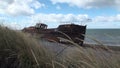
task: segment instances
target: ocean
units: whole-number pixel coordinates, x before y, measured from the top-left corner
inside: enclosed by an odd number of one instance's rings
[[[120,29],[87,29],[86,32],[85,42],[83,43],[97,44],[109,45],[112,46],[110,45],[115,46],[120,46]]]

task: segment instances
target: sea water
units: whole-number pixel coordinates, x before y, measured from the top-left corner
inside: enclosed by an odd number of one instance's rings
[[[109,45],[116,46],[120,46],[120,29],[87,29],[86,32],[85,43],[96,44],[100,44]]]

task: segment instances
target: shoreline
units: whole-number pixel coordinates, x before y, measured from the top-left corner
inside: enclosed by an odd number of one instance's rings
[[[54,50],[54,48],[56,52],[58,49],[58,51],[62,49],[64,49],[64,47],[67,47],[74,48],[75,46],[71,44],[66,44],[54,42],[50,42],[45,40],[41,40],[38,42],[42,45],[44,45],[48,48],[51,47],[49,48]],[[108,46],[110,45],[106,46],[107,45],[94,44],[84,43],[83,46],[80,47],[87,48],[98,49],[102,48],[100,49],[107,50],[120,51],[120,46]]]
[[[86,47],[95,48],[99,48],[103,47],[101,48],[106,47],[114,51],[120,51],[120,46],[108,45],[104,45],[96,44],[84,43],[83,46]]]

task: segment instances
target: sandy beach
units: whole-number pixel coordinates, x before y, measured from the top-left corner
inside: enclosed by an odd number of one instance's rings
[[[83,49],[83,50],[86,54],[88,50],[93,50],[91,51],[98,55],[100,54],[104,54],[103,53],[109,56],[113,54],[120,54],[120,47],[118,46],[105,46],[97,44],[84,44],[81,48],[81,45],[79,49],[79,46],[72,45],[68,44],[70,45],[64,44],[53,42],[51,42],[43,40],[41,42],[40,40],[40,45],[42,45],[49,50],[57,54],[61,53],[62,56],[62,54],[66,55],[64,54],[75,53],[77,50],[78,52],[80,48]]]

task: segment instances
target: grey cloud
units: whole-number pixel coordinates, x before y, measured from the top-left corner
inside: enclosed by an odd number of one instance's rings
[[[9,4],[13,3],[15,1],[13,0],[5,0],[3,1]]]
[[[76,6],[80,8],[88,9],[93,8],[97,8],[110,7],[116,7],[120,6],[120,0],[52,0],[50,1],[54,4],[61,3],[65,3],[69,5],[70,6]]]
[[[92,6],[90,7],[94,8],[107,7],[112,7],[116,6],[116,4],[115,0],[109,0],[111,1],[105,0],[93,0],[95,1],[86,3],[86,6]]]

